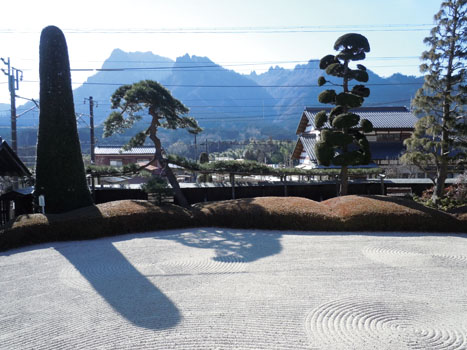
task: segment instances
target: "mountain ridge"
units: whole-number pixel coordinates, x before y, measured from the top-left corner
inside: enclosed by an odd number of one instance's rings
[[[169,89],[173,95],[190,108],[190,114],[196,118],[204,129],[203,138],[214,140],[260,138],[268,137],[293,139],[296,125],[305,106],[319,106],[317,96],[325,87],[317,87],[317,78],[324,73],[319,68],[319,60],[313,59],[305,64],[298,64],[292,69],[275,66],[262,73],[241,74],[217,64],[207,57],[186,54],[174,60],[148,52],[126,52],[120,49],[114,49],[108,59],[103,62],[101,69],[87,79],[85,83],[74,90],[75,110],[80,117],[79,126],[83,128],[88,127],[89,105],[83,104],[84,99],[92,95],[97,104],[94,113],[96,126],[101,125],[110,112],[110,96],[121,84],[128,84],[145,79],[156,80]],[[410,100],[423,83],[423,77],[406,76],[398,73],[386,78],[380,77],[368,67],[369,81],[367,85],[371,90],[370,97],[366,99],[365,106],[380,105],[410,105]],[[38,127],[38,111],[28,113],[18,119],[18,127]],[[186,132],[164,132],[169,141],[188,137]],[[31,107],[32,102],[17,108],[19,113]],[[4,117],[1,126],[8,126],[9,122]],[[127,135],[116,141],[121,142]],[[111,141],[99,139],[104,143]],[[142,123],[138,128],[145,128]]]

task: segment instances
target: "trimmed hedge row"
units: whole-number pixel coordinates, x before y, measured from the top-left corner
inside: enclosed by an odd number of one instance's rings
[[[318,202],[298,197],[263,197],[215,202],[199,203],[189,210],[173,205],[158,206],[143,200],[125,200],[105,203],[79,209],[62,214],[34,214],[21,216],[0,234],[0,251],[26,245],[57,241],[92,239],[106,236],[149,231],[207,226],[254,229],[321,231],[397,231],[440,232],[467,232],[467,216],[456,216],[426,207],[410,200],[380,196],[352,196],[338,197],[322,202]]]

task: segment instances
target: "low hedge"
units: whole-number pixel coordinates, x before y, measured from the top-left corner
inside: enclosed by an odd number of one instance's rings
[[[175,205],[158,206],[143,200],[124,200],[105,203],[83,208],[60,214],[41,214],[21,215],[0,234],[0,251],[20,246],[55,241],[79,240],[99,238],[100,237],[153,230],[171,229],[192,226],[193,214],[188,210]]]
[[[195,204],[190,210],[174,205],[158,206],[143,200],[124,200],[100,204],[60,214],[46,215],[41,214],[23,215],[18,218],[0,233],[0,250],[5,250],[25,245],[56,241],[92,239],[105,236],[139,232],[192,227],[225,227],[251,229],[293,230],[316,231],[402,231],[441,232],[467,232],[467,216],[463,214],[450,214],[430,208],[409,200],[379,196],[351,196],[333,198],[323,202],[318,202],[298,197],[263,197],[202,203]]]

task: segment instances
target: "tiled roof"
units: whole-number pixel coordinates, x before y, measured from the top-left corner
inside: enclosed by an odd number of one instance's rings
[[[13,150],[10,147],[7,142],[0,137],[0,176],[21,176],[19,177],[28,176],[32,176],[28,169]]]
[[[373,125],[374,129],[413,129],[415,124],[418,120],[413,114],[404,107],[363,107],[361,108],[354,109],[350,111],[356,113],[363,119],[368,119]],[[314,117],[320,110],[330,111],[330,108],[306,108],[302,115],[297,131],[297,134],[304,132],[306,127],[305,121],[309,122],[314,129]],[[329,124],[325,125],[329,127]]]
[[[135,147],[130,150],[124,150],[119,146],[110,146],[106,147],[105,146],[101,147],[95,147],[95,154],[98,155],[152,155],[156,152],[154,147]]]
[[[317,141],[316,139],[316,135],[308,134],[302,134],[299,138],[299,139],[303,146],[307,154],[311,160],[316,160],[315,149],[315,145]]]

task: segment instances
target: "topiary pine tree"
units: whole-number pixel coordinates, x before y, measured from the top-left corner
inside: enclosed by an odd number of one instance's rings
[[[414,112],[421,117],[415,126],[415,130],[411,137],[404,141],[408,151],[402,157],[403,162],[415,165],[428,174],[434,184],[432,200],[435,204],[444,196],[445,181],[448,175],[448,165],[465,165],[467,144],[467,121],[465,115],[467,100],[467,75],[465,61],[467,54],[466,42],[467,24],[467,0],[451,0],[442,2],[440,11],[434,17],[437,24],[432,30],[430,36],[424,39],[424,43],[428,45],[429,49],[422,53],[422,58],[425,62],[420,67],[420,71],[425,74],[425,80],[423,86],[418,91],[412,103],[414,107]]]
[[[52,25],[43,29],[40,40],[40,109],[37,151],[35,196],[45,195],[45,213],[59,213],[82,207],[92,205],[92,198],[87,184],[77,129],[72,90],[68,52],[65,37],[60,29]]]
[[[155,151],[154,158],[160,163],[164,170],[168,180],[173,189],[175,197],[180,205],[184,207],[190,207],[181,190],[177,180],[171,169],[167,160],[163,155],[161,141],[157,135],[158,129],[161,127],[174,130],[179,128],[183,128],[197,132],[201,129],[195,119],[184,115],[190,110],[181,102],[172,96],[168,90],[156,81],[148,80],[144,80],[130,85],[123,85],[116,90],[111,97],[112,109],[119,109],[110,114],[104,122],[104,137],[110,136],[116,133],[121,133],[133,126],[136,121],[141,120],[141,116],[136,113],[144,109],[151,117],[151,121],[149,127],[144,131],[138,133],[130,139],[125,148],[130,148],[143,145],[148,136],[155,146]]]
[[[334,165],[341,167],[340,178],[340,195],[346,195],[348,187],[348,166],[365,165],[371,163],[371,154],[369,144],[364,134],[373,130],[373,126],[371,122],[365,119],[360,119],[360,115],[350,112],[351,109],[359,107],[363,104],[364,98],[369,96],[371,90],[360,84],[354,85],[350,91],[349,81],[368,82],[368,75],[365,66],[358,64],[354,70],[349,67],[350,61],[359,61],[365,58],[365,53],[370,51],[368,40],[362,35],[354,33],[348,33],[338,38],[334,45],[334,50],[339,51],[338,55],[327,55],[320,60],[320,69],[324,69],[327,75],[342,78],[342,85],[343,91],[339,93],[332,89],[323,91],[318,97],[320,103],[336,105],[330,110],[329,114],[325,111],[318,112],[315,117],[315,127],[321,131],[320,140],[316,143],[315,148],[318,164],[326,166]],[[329,82],[322,75],[318,80],[318,85],[322,86]]]

